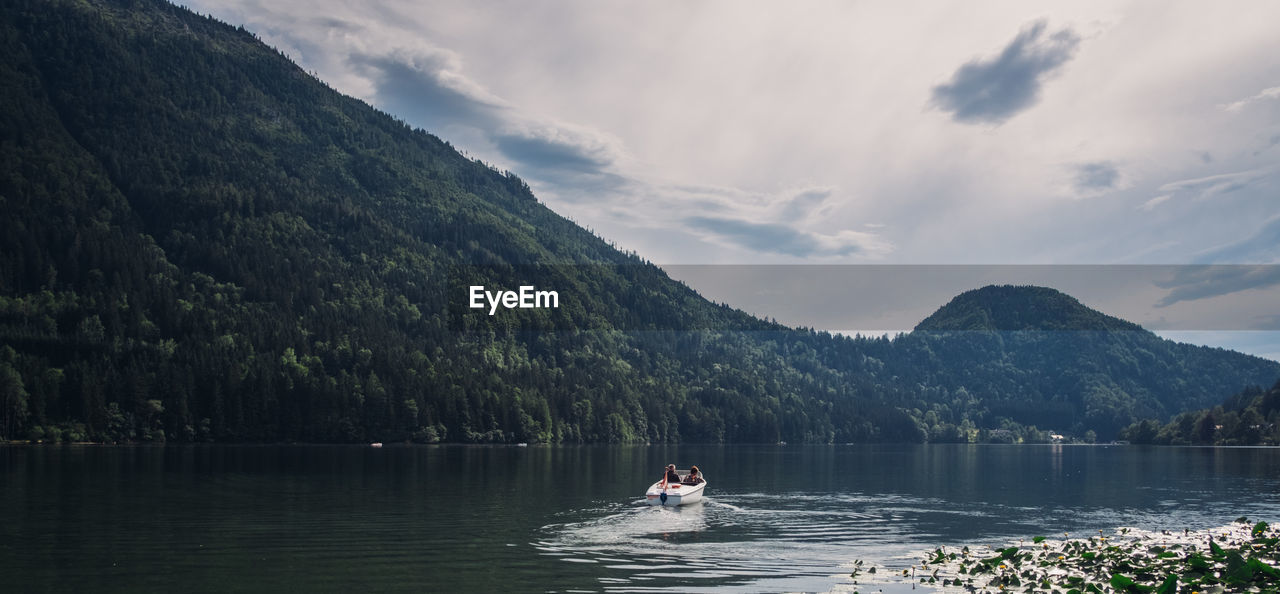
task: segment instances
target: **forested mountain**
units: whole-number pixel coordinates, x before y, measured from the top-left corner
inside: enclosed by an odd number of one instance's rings
[[[168,441],[757,442],[901,441],[979,439],[1000,428],[1034,440],[1029,424],[1106,435],[1137,419],[1207,406],[1247,385],[1272,383],[1280,374],[1280,364],[1238,354],[1169,343],[1126,323],[1076,332],[1034,332],[1104,317],[1053,291],[1023,288],[984,289],[970,302],[952,303],[899,340],[855,339],[781,327],[707,301],[635,255],[625,254],[543,206],[519,178],[465,158],[445,142],[325,86],[249,33],[160,1],[11,0],[0,5],[0,432],[5,439]],[[486,315],[465,309],[467,285],[511,288],[526,284],[560,292],[561,308]]]
[[[1279,367],[1277,363],[1220,349],[1181,344],[1161,338],[1135,324],[1093,310],[1057,290],[1040,287],[991,286],[963,293],[920,323],[913,332],[894,342],[894,355],[885,358],[892,373],[928,385],[963,386],[968,393],[980,399],[989,418],[1005,418],[1080,434],[1089,429],[1109,438],[1135,419],[1165,419],[1178,412],[1220,403],[1225,385],[1236,383],[1235,392],[1249,385],[1269,385]]]

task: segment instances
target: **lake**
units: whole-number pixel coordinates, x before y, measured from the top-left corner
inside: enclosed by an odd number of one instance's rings
[[[645,591],[658,589],[767,591],[824,590],[850,585],[847,566],[857,559],[904,566],[915,551],[943,544],[1004,543],[1022,538],[1130,526],[1174,529],[1219,527],[1240,516],[1280,522],[1280,448],[1152,448],[1113,446],[879,445],[828,446],[681,446],[483,447],[451,446],[190,446],[184,447],[0,446],[0,583],[7,592],[490,591]],[[675,510],[644,506],[643,492],[668,462],[702,467],[709,481],[705,502]]]

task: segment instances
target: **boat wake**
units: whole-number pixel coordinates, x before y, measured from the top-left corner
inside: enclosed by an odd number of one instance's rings
[[[711,496],[701,502],[677,508],[648,506],[641,500],[567,512],[563,515],[579,518],[545,526],[540,533],[547,537],[532,544],[544,554],[563,558],[566,562],[593,563],[603,568],[600,584],[608,591],[647,591],[678,586],[685,590],[720,590],[738,588],[753,590],[804,590],[825,589],[848,571],[842,567],[860,547],[874,547],[883,552],[899,547],[904,558],[914,547],[898,544],[905,520],[892,507],[938,507],[925,501],[848,495],[767,494],[762,493]]]

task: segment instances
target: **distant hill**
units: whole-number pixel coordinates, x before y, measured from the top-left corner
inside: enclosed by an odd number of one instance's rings
[[[785,328],[707,301],[637,255],[624,253],[543,206],[520,178],[464,157],[447,143],[326,86],[250,34],[159,0],[132,1],[13,0],[0,5],[0,396],[0,438],[12,439],[136,441],[773,442],[922,441],[1041,436],[1028,425],[1107,436],[1137,419],[1207,406],[1248,385],[1275,382],[1280,365],[1238,353],[1174,345],[1043,288],[986,289],[961,296],[898,341],[848,338]],[[526,283],[561,292],[562,307],[489,316],[467,311],[464,291],[471,284],[510,288]],[[1086,326],[1099,332],[1104,335],[1022,331]]]
[[[950,331],[1030,331],[1084,330],[1101,331],[1142,331],[1141,326],[1102,313],[1084,306],[1077,300],[1052,288],[1029,286],[992,285],[962,293],[918,324],[914,330],[927,332]]]
[[[1091,429],[1100,435],[1113,436],[1134,418],[1167,418],[1176,412],[1210,406],[1222,399],[1221,383],[1233,374],[1240,385],[1268,385],[1278,366],[1275,362],[1220,349],[1181,344],[1161,338],[1135,324],[1092,310],[1066,294],[1045,287],[989,286],[960,294],[920,323],[912,333],[897,341],[890,368],[921,383],[964,387],[968,395],[978,395],[988,415],[1075,432]]]

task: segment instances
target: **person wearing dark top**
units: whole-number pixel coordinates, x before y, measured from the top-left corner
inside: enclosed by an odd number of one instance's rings
[[[677,471],[674,464],[670,464],[666,467],[666,471],[664,480],[669,484],[678,484],[681,482],[681,478]]]
[[[703,480],[701,477],[700,472],[697,466],[692,466],[690,473],[682,479],[683,484],[692,485],[700,484]]]

